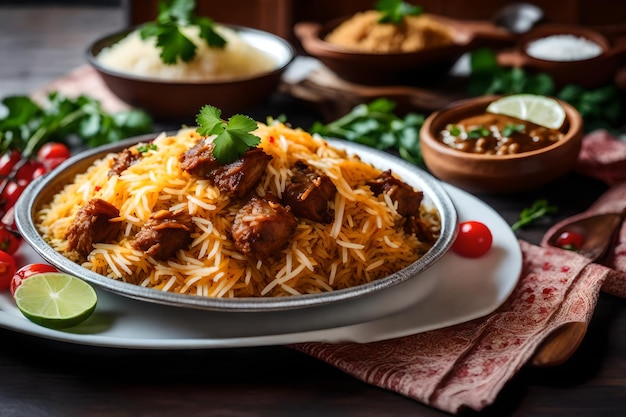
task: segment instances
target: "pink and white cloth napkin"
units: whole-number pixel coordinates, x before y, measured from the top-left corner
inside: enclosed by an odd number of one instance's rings
[[[588,323],[593,313],[600,290],[626,298],[626,227],[623,223],[617,244],[606,266],[595,264],[577,253],[548,246],[545,242],[538,246],[520,240],[524,262],[521,278],[514,292],[499,309],[485,317],[450,327],[395,339],[365,344],[351,343],[332,344],[322,343],[305,343],[292,346],[296,349],[322,360],[367,383],[393,391],[454,415],[465,408],[480,410],[493,402],[504,385],[530,360],[545,339],[556,330],[573,323]],[[610,211],[620,212],[626,205],[626,144],[604,131],[596,131],[585,137],[577,168],[579,172],[602,179],[611,186],[588,210],[574,217],[582,217]],[[555,230],[559,223],[549,230]]]

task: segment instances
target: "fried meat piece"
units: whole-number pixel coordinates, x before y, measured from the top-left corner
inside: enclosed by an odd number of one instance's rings
[[[251,192],[260,180],[268,164],[272,157],[264,152],[261,148],[251,148],[246,151],[242,157],[232,163],[221,166],[214,170],[208,177],[222,193],[239,198],[243,198]]]
[[[111,219],[119,216],[119,210],[111,204],[101,199],[95,198],[88,201],[77,213],[73,221],[66,232],[66,238],[68,242],[68,250],[75,251],[82,255],[88,255],[92,250],[92,244],[113,240],[119,232],[122,224],[118,222],[110,222]]]
[[[207,177],[216,169],[222,165],[214,158],[213,153],[212,154],[215,145],[206,141],[202,141],[183,153],[180,159],[181,165],[181,169],[193,175],[201,177]]]
[[[136,162],[141,158],[140,152],[135,149],[127,148],[122,151],[113,159],[111,168],[108,172],[107,176],[110,177],[114,175],[119,175],[129,167]]]
[[[382,173],[379,177],[372,181],[367,182],[375,196],[384,193],[388,194],[392,201],[397,202],[397,212],[401,215],[407,217],[419,214],[419,208],[423,198],[423,192],[415,190],[407,184],[396,178],[392,174],[390,170]]]
[[[266,198],[252,197],[236,214],[232,228],[232,234],[237,250],[247,256],[255,256],[260,259],[264,259],[270,257],[285,246],[294,232],[297,224],[297,219],[288,208],[283,207],[274,197],[268,196]]]
[[[239,198],[244,198],[257,184],[264,172],[267,165],[272,158],[260,148],[252,148],[247,150],[242,157],[231,163],[222,166],[215,158],[212,153],[215,144],[203,141],[184,153],[181,157],[181,168],[191,174],[209,179],[222,193]]]
[[[337,190],[329,177],[302,161],[297,161],[295,165],[294,173],[290,181],[286,186],[283,197],[283,203],[289,206],[296,216],[306,218],[317,222],[329,224],[333,219],[333,214],[328,205],[329,201],[333,200]]]
[[[186,212],[171,212],[167,210],[161,210],[152,214],[149,219],[145,222],[141,230],[136,234],[135,239],[132,245],[135,249],[142,250],[148,255],[157,260],[165,260],[171,257],[179,250],[189,245],[191,241],[191,220]]]

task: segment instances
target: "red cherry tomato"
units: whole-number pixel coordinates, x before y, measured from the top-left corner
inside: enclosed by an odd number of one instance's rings
[[[10,291],[12,296],[14,295],[16,290],[21,284],[24,280],[34,275],[47,272],[57,272],[57,270],[54,266],[47,264],[27,264],[16,271],[13,276],[10,283]]]
[[[0,227],[0,250],[9,254],[12,255],[16,252],[19,247],[21,243],[21,237],[15,232],[9,229],[6,225],[2,224]]]
[[[14,258],[9,254],[3,251],[0,251],[0,291],[9,288],[12,279],[16,271],[16,263]]]
[[[31,160],[23,165],[18,171],[15,176],[15,179],[19,182],[24,182],[28,183],[35,177],[35,173],[39,168],[43,169],[44,167],[43,163],[39,161]]]
[[[488,252],[492,246],[493,238],[492,233],[486,225],[477,221],[468,221],[460,223],[459,232],[456,239],[451,248],[454,252],[462,256],[470,258],[476,258],[482,256]]]
[[[69,148],[65,144],[56,142],[47,142],[41,146],[37,154],[37,159],[41,161],[49,160],[54,159],[61,159],[63,160],[69,158],[71,154]]]
[[[2,197],[1,199],[4,203],[3,210],[7,210],[13,206],[25,188],[28,183],[25,181],[9,181],[2,192]]]
[[[585,240],[584,236],[577,232],[573,232],[563,231],[556,240],[556,246],[561,248],[570,250],[577,251],[581,249],[583,245]]]
[[[5,152],[0,158],[0,177],[5,177],[9,176],[14,165],[20,160],[21,156],[20,152],[16,151],[12,151],[10,152]]]

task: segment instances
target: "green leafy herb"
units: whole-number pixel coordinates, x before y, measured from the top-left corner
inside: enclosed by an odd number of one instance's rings
[[[12,96],[4,98],[1,103],[5,113],[0,119],[0,154],[12,149],[20,150],[23,157],[27,158],[34,154],[43,143],[55,141],[71,145],[84,145],[92,147],[115,142],[127,137],[152,132],[152,119],[143,111],[133,110],[111,113],[104,111],[99,100],[83,95],[73,99],[52,91],[48,96],[46,105],[40,105],[27,96]],[[71,143],[78,140],[78,144]]]
[[[483,126],[479,126],[472,129],[468,132],[468,138],[471,139],[475,139],[482,138],[486,137],[490,135],[491,131]]]
[[[470,95],[476,96],[494,94],[513,94],[526,93],[557,97],[569,103],[579,111],[584,120],[584,127],[587,132],[600,128],[613,130],[624,122],[623,104],[618,88],[613,84],[594,89],[586,89],[578,85],[569,84],[558,90],[551,75],[544,73],[536,73],[532,74],[520,67],[506,68],[499,65],[495,53],[486,47],[472,52],[470,56],[471,73],[468,88]]]
[[[501,132],[501,136],[509,137],[515,133],[520,133],[524,132],[525,128],[525,124],[519,124],[509,123],[504,126],[504,127]]]
[[[408,113],[403,118],[394,113],[396,103],[385,98],[379,98],[369,103],[357,105],[349,113],[330,123],[315,122],[309,130],[312,133],[327,137],[343,139],[362,144],[378,149],[396,151],[400,157],[416,165],[423,167],[424,163],[422,158],[419,140],[419,132],[424,120],[424,116],[416,113]]]
[[[519,220],[511,226],[513,230],[516,230],[534,222],[546,215],[553,214],[558,212],[558,207],[550,205],[546,199],[541,199],[534,202],[530,208],[526,208],[521,211]]]
[[[420,6],[416,6],[405,2],[401,0],[379,0],[376,4],[376,10],[380,11],[382,15],[379,20],[379,23],[389,23],[398,24],[402,22],[405,16],[413,15],[414,16],[421,14],[424,9]]]
[[[213,21],[206,17],[198,17],[194,15],[195,0],[174,0],[170,1],[162,0],[159,4],[159,13],[156,21],[144,24],[139,31],[143,40],[153,37],[157,38],[157,47],[161,49],[160,57],[164,64],[174,64],[180,59],[186,63],[195,57],[197,47],[180,29],[189,26],[197,26],[200,30],[200,38],[205,40],[209,47],[223,48],[227,42],[215,31]]]
[[[148,143],[150,144],[139,144],[137,147],[137,151],[140,153],[144,153],[149,151],[152,150],[156,151],[157,149],[157,145],[153,143]]]
[[[458,137],[460,134],[461,136],[462,130],[456,125],[450,125],[448,130],[451,135],[454,136]]]
[[[220,164],[226,164],[232,162],[243,155],[249,149],[255,147],[260,143],[260,138],[250,133],[258,128],[257,124],[254,120],[247,116],[238,114],[233,116],[226,122],[221,119],[221,110],[213,106],[206,105],[202,108],[196,119],[198,125],[197,132],[204,136],[217,135],[213,141],[214,144],[213,155]]]

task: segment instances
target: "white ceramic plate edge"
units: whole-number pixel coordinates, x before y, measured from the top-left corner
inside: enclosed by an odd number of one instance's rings
[[[372,321],[340,327],[312,331],[250,335],[243,337],[236,336],[236,320],[225,324],[233,327],[231,335],[222,328],[222,334],[212,332],[224,325],[224,316],[208,311],[198,311],[158,305],[130,299],[104,291],[99,291],[98,315],[114,315],[115,319],[105,326],[90,319],[78,327],[64,331],[51,330],[34,324],[24,318],[14,304],[8,291],[0,294],[0,326],[18,332],[49,339],[85,345],[142,349],[196,349],[245,347],[289,344],[315,341],[364,343],[400,337],[449,326],[485,316],[499,307],[515,288],[521,272],[522,256],[518,241],[509,226],[496,211],[468,193],[448,185],[444,185],[457,208],[460,220],[479,220],[487,224],[494,233],[494,245],[489,254],[479,260],[462,258],[449,252],[428,272],[440,275],[436,288],[428,298],[399,313]],[[27,246],[19,251],[26,262],[37,262],[38,256]],[[197,325],[189,319],[203,317],[203,326]],[[169,310],[155,321],[153,313]],[[297,315],[293,319],[307,319]],[[253,327],[260,323],[247,323]]]

